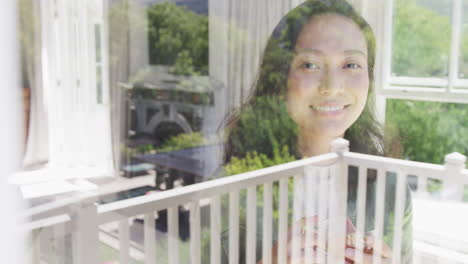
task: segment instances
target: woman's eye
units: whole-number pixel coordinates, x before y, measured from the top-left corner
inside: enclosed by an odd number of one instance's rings
[[[345,66],[345,68],[355,69],[360,68],[360,65],[359,65],[355,63],[347,63]]]
[[[303,66],[305,69],[318,69],[320,68],[317,64],[313,63],[304,63]]]

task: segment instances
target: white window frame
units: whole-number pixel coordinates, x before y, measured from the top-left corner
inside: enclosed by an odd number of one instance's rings
[[[43,0],[41,9],[43,64],[43,78],[46,91],[46,103],[49,109],[48,116],[50,121],[49,132],[49,144],[50,154],[48,168],[86,168],[97,172],[92,175],[84,175],[81,177],[95,177],[100,176],[107,177],[116,175],[112,157],[111,133],[110,122],[108,47],[107,38],[107,21],[105,17],[107,4],[107,0],[87,0],[79,1],[57,0]],[[100,64],[102,80],[102,99],[99,103],[97,99],[96,71],[98,64],[96,60],[96,54],[95,23],[100,25],[101,60]]]
[[[463,89],[468,87],[468,79],[462,79],[458,78],[462,20],[462,0],[452,0],[452,11],[451,22],[452,30],[449,63],[449,71],[448,78],[426,78],[394,76],[391,75],[391,64],[393,33],[394,0],[382,0],[375,2],[379,2],[382,8],[379,31],[382,33],[377,45],[381,47],[379,54],[381,52],[380,64],[375,64],[382,69],[378,69],[380,80],[376,86],[377,95],[387,99],[397,99],[418,100],[439,102],[462,103],[468,103],[468,89]],[[365,2],[369,0],[362,0]]]

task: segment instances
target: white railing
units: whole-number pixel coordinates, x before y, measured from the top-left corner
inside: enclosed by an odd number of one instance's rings
[[[54,235],[71,234],[73,263],[98,263],[99,234],[98,227],[113,222],[118,221],[119,263],[130,263],[132,246],[129,229],[129,219],[139,216],[144,216],[142,250],[144,263],[157,263],[160,256],[167,254],[167,263],[172,264],[183,263],[179,254],[179,207],[184,206],[190,210],[190,235],[188,259],[193,263],[202,263],[202,245],[201,210],[206,207],[209,211],[210,248],[209,263],[221,263],[222,253],[222,239],[228,236],[229,245],[227,254],[230,264],[240,263],[239,247],[245,247],[245,263],[256,263],[256,248],[262,248],[262,263],[272,263],[272,257],[276,257],[279,263],[286,263],[289,255],[297,256],[301,244],[300,237],[288,242],[288,231],[297,232],[296,220],[301,217],[296,209],[303,206],[304,199],[297,199],[297,194],[289,186],[289,182],[299,182],[304,177],[317,177],[317,192],[314,197],[318,203],[318,240],[317,257],[330,263],[342,263],[344,258],[348,176],[348,166],[356,166],[358,170],[358,179],[356,225],[357,230],[364,231],[367,172],[369,168],[377,171],[376,188],[374,233],[376,244],[374,251],[374,263],[380,263],[383,237],[385,190],[386,179],[389,171],[397,175],[396,190],[394,232],[392,248],[392,263],[400,263],[400,251],[402,243],[402,226],[405,206],[407,177],[411,175],[417,177],[417,195],[428,196],[427,186],[430,179],[442,180],[443,184],[440,198],[461,201],[464,185],[468,184],[468,170],[464,169],[466,158],[459,154],[446,155],[446,165],[438,165],[380,157],[348,152],[348,142],[341,139],[333,142],[333,152],[328,154],[228,177],[218,179],[151,195],[138,197],[102,205],[98,205],[92,200],[84,201],[52,217],[38,220],[28,224],[28,229],[33,232],[33,263],[65,263],[58,254],[45,249],[40,244],[45,239],[38,239],[40,235],[49,236],[52,242],[45,246],[55,245],[55,249],[63,247],[60,242],[54,242]],[[167,210],[168,240],[167,252],[156,251],[157,234],[155,224],[157,211]],[[241,197],[245,197],[245,211],[246,241],[240,239]],[[262,217],[257,216],[257,196],[261,185],[263,189],[263,208]],[[257,245],[257,219],[261,219],[262,229],[262,245]],[[291,200],[287,196],[293,192],[292,206],[294,210],[292,221],[288,215]],[[222,220],[224,215],[228,216],[228,231],[224,232]],[[278,223],[273,221],[273,214],[277,207]],[[276,244],[277,256],[272,255],[274,242]],[[363,242],[358,240],[356,248],[363,248]],[[311,228],[306,224],[304,232],[311,232]],[[274,197],[273,192],[277,188],[279,193],[278,197]],[[292,243],[292,252],[288,252],[288,243]],[[274,237],[275,230],[278,236],[276,243]],[[306,249],[305,255],[313,253]]]

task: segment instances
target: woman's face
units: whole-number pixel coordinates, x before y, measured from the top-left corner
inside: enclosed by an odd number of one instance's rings
[[[320,137],[340,137],[357,119],[365,107],[369,86],[369,79],[367,59],[367,46],[365,38],[361,30],[351,19],[335,14],[325,14],[313,18],[304,26],[296,42],[294,57],[290,67],[287,85],[287,102],[289,114],[297,124],[301,132],[310,133]]]

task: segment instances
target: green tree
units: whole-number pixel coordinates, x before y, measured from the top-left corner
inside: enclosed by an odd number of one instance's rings
[[[442,77],[447,76],[448,61],[450,45],[449,41],[451,36],[451,26],[450,17],[441,15],[432,10],[418,4],[413,0],[398,0],[396,3],[396,15],[394,19],[394,29],[392,55],[392,72],[397,75],[402,76],[425,77]]]
[[[404,158],[418,161],[434,163],[443,163],[443,159],[446,154],[457,151],[461,153],[468,154],[468,122],[468,107],[463,104],[453,104],[417,101],[401,100],[388,100],[387,105],[387,123],[392,124],[398,127],[402,145]]]
[[[175,66],[173,69],[175,74],[184,75],[190,75],[195,74],[206,75],[208,72],[208,18],[204,15],[199,15],[187,9],[168,2],[164,2],[153,6],[148,9],[148,23],[150,50],[150,63]]]
[[[466,12],[468,11],[468,2],[464,1],[463,4],[463,11],[465,12],[463,16],[462,27],[462,39],[461,48],[460,69],[461,77],[466,78],[468,78],[468,16]]]

